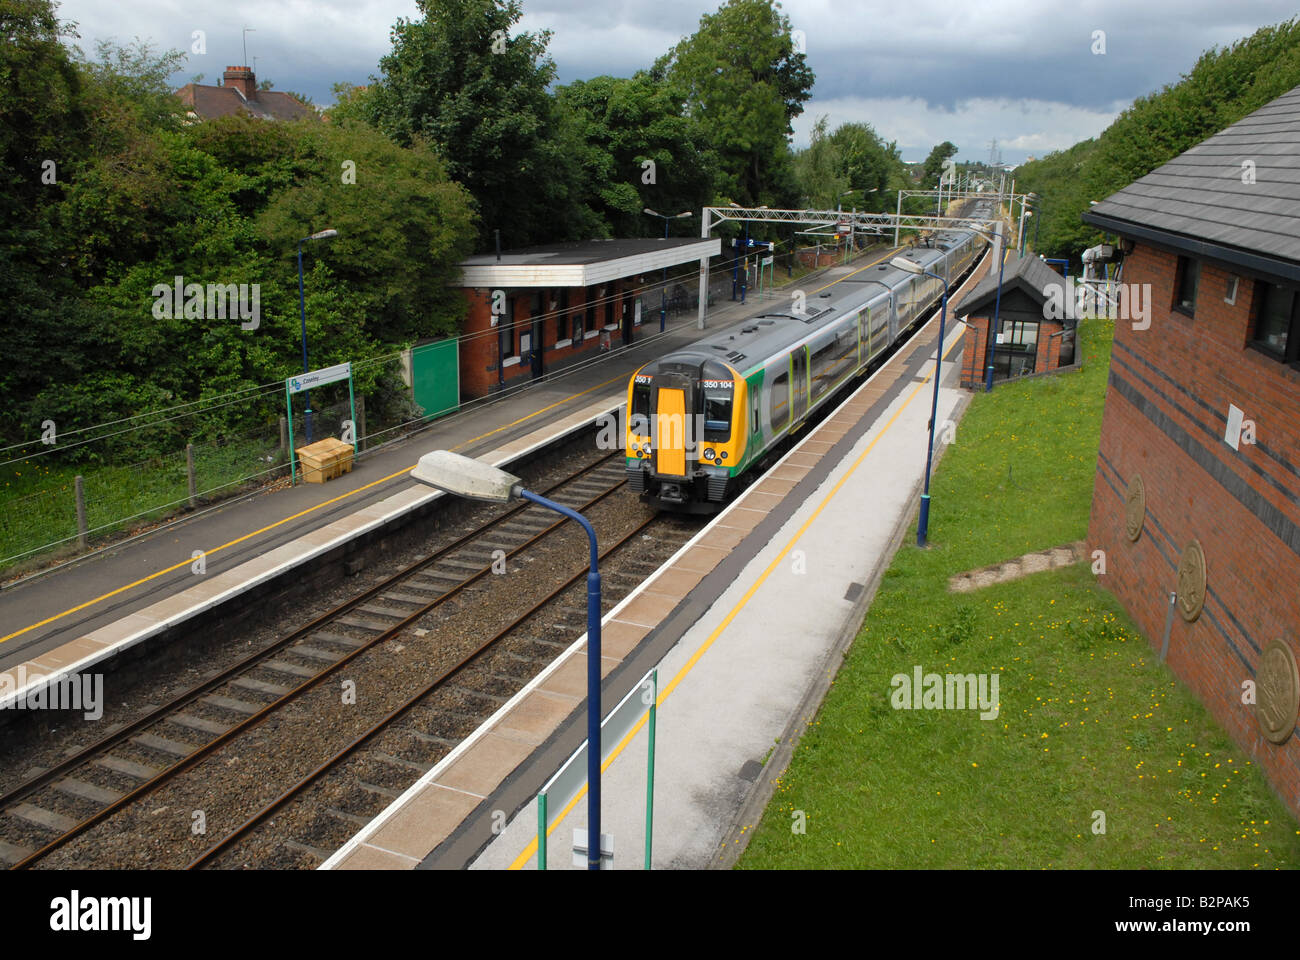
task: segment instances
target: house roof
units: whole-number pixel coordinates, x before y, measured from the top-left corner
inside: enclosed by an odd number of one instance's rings
[[[1300,90],[1298,86],[1085,211],[1083,221],[1113,233],[1161,243],[1200,257],[1222,260],[1254,271],[1300,281]]]
[[[179,89],[177,94],[185,105],[202,120],[244,113],[263,119],[274,120],[288,120],[316,116],[314,109],[287,93],[259,89],[253,98],[247,100],[234,85],[218,87],[191,83]]]
[[[1059,287],[1063,289],[1058,296],[1064,296],[1065,279],[1037,256],[1020,256],[1012,252],[1003,265],[1002,274],[1003,299],[1013,289],[1020,289],[1040,304],[1047,302],[1052,287]],[[960,312],[965,315],[978,314],[996,303],[999,276],[997,271],[991,270],[961,303]]]

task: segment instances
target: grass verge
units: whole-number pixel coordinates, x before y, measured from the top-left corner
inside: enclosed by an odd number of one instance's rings
[[[1163,664],[1111,595],[1099,588],[1086,563],[963,594],[948,593],[949,576],[1086,537],[1113,326],[1097,320],[1081,331],[1086,367],[1079,373],[1007,384],[974,399],[934,480],[929,550],[918,550],[911,538],[895,557],[828,695],[805,731],[790,763],[739,864],[740,868],[1279,868],[1300,864],[1300,828],[1241,750]],[[891,679],[919,667],[928,673],[997,675],[999,708],[997,718],[981,719],[978,710],[894,709]]]

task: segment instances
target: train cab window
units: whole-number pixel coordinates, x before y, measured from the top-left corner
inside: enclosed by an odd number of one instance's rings
[[[704,436],[705,441],[724,441],[730,438],[732,413],[732,387],[704,387],[703,392]]]
[[[771,401],[771,424],[774,431],[778,431],[784,428],[789,419],[790,412],[789,405],[790,396],[788,372],[783,372],[773,379],[770,393]]]
[[[650,436],[651,392],[651,383],[634,383],[632,398],[632,411],[629,421],[629,432],[639,436]]]

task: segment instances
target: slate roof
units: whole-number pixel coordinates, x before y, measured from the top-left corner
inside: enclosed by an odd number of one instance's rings
[[[1294,279],[1300,278],[1300,90],[1298,86],[1097,204],[1083,214],[1084,222],[1122,235],[1164,243],[1181,250]],[[1242,183],[1246,162],[1253,163],[1253,183]]]
[[[462,266],[520,265],[538,266],[591,264],[701,243],[701,237],[667,238],[646,238],[601,239],[550,244],[502,251],[499,262],[494,252],[479,254],[462,261]]]
[[[1037,256],[1020,256],[1013,252],[1008,257],[1002,269],[1003,300],[1012,289],[1019,288],[1040,304],[1045,303],[1049,296],[1048,291],[1051,287],[1065,287],[1065,279]],[[999,277],[997,270],[991,270],[960,304],[961,315],[981,315],[983,311],[991,313],[995,303]]]
[[[274,120],[288,120],[316,116],[315,110],[287,93],[259,89],[253,99],[247,99],[233,86],[211,86],[190,83],[179,89],[177,93],[183,103],[201,119],[208,119],[244,113],[263,119]]]

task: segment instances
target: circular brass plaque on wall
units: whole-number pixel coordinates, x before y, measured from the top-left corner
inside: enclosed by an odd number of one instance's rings
[[[1300,673],[1294,653],[1280,638],[1268,645],[1262,653],[1257,670],[1256,713],[1259,726],[1265,737],[1274,743],[1281,743],[1287,740],[1295,727],[1300,710]]]
[[[1193,540],[1183,551],[1178,570],[1178,605],[1179,611],[1185,621],[1192,622],[1198,618],[1203,606],[1206,592],[1206,563],[1203,551],[1198,541]]]
[[[1141,476],[1135,474],[1130,481],[1125,496],[1125,531],[1129,541],[1137,541],[1140,537],[1144,526],[1145,510],[1145,490]]]

